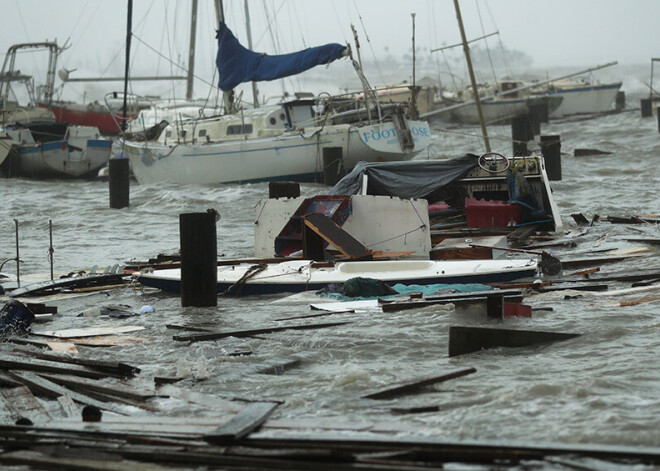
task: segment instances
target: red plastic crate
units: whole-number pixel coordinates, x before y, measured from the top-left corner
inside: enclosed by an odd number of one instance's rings
[[[470,227],[505,227],[511,224],[518,224],[520,221],[520,206],[516,204],[512,204],[501,201],[489,200],[482,200],[466,197],[465,202],[465,212],[467,219],[467,225]]]

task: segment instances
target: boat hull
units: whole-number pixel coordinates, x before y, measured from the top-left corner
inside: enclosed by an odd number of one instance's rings
[[[548,105],[549,113],[551,113],[559,107],[561,102],[561,97],[550,97],[550,99],[543,97],[528,97],[519,99],[498,99],[481,102],[482,111],[484,119],[487,123],[499,123],[504,124],[514,117],[528,115],[530,112],[530,107],[534,105],[542,104],[547,101]],[[467,124],[479,124],[480,120],[476,104],[472,104],[466,105],[451,112],[452,119],[460,123]]]
[[[344,169],[351,170],[358,161],[385,161],[408,160],[427,148],[430,143],[430,130],[427,122],[411,121],[410,126],[415,148],[403,151],[393,125],[389,123],[361,127],[341,125],[307,129],[302,132],[284,134],[276,137],[235,140],[216,143],[207,143],[180,145],[166,145],[126,141],[125,149],[137,181],[141,184],[164,182],[188,184],[245,183],[285,180],[306,181],[319,180],[323,171],[323,148],[341,148]]]
[[[82,178],[95,175],[101,167],[107,163],[110,156],[111,142],[104,140],[89,139],[84,148],[72,147],[68,141],[57,141],[34,145],[20,147],[17,154],[18,164],[13,167],[13,176],[17,176],[33,178]]]
[[[288,261],[269,265],[239,287],[235,284],[254,265],[242,264],[219,266],[217,273],[217,294],[248,295],[272,294],[320,289],[332,283],[343,283],[351,278],[362,277],[377,279],[391,285],[399,283],[428,285],[429,284],[484,283],[509,281],[525,277],[535,276],[537,272],[537,262],[531,258],[522,260],[458,260],[448,261],[414,260],[380,261],[340,262],[328,267],[314,267],[310,261],[304,260]],[[170,269],[141,274],[137,280],[143,285],[171,292],[180,292],[181,269]]]
[[[549,96],[557,96],[563,98],[560,106],[555,110],[549,113],[551,118],[558,118],[571,115],[583,113],[603,113],[611,110],[617,94],[622,84],[622,82],[617,83],[552,90],[545,92]]]

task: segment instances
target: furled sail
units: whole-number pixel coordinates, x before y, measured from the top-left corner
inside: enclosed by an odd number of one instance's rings
[[[229,91],[241,83],[252,81],[268,81],[301,73],[317,65],[330,63],[345,54],[346,46],[336,43],[332,43],[289,54],[271,55],[251,51],[242,46],[224,22],[221,22],[217,33],[218,45],[218,51],[216,61],[220,77],[219,86],[223,91]]]

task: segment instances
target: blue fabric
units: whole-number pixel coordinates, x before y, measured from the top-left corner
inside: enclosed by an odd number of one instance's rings
[[[223,91],[231,90],[241,83],[252,81],[268,81],[301,73],[317,65],[329,63],[341,57],[346,47],[336,43],[310,48],[294,53],[272,56],[251,51],[242,46],[223,21],[221,22],[216,37],[218,41],[218,51],[216,61],[220,77],[219,86]]]

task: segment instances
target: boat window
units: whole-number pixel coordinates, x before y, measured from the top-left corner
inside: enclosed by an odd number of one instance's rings
[[[276,123],[276,119],[273,117],[271,117],[269,121],[271,125],[275,125]]]
[[[202,129],[200,130],[199,131],[198,136],[201,137],[202,137],[206,136],[207,132],[207,130],[206,129]]]
[[[172,136],[172,131],[167,131],[166,133],[166,137],[168,137],[168,138]]]
[[[227,126],[227,135],[231,135],[248,134],[252,133],[253,129],[253,125],[251,124],[247,124],[243,125],[231,125]]]

